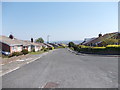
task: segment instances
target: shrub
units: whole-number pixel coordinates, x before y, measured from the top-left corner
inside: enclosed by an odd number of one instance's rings
[[[32,49],[32,52],[35,52],[35,49]]]
[[[72,50],[74,50],[74,48],[72,47],[69,48]]]
[[[52,50],[54,50],[54,47],[52,47]]]
[[[50,47],[49,50],[54,50],[54,47]]]
[[[70,49],[83,53],[88,53],[101,54],[116,54],[116,55],[120,54],[119,51],[120,53],[120,45],[108,45],[105,47],[94,47],[82,45],[75,45],[69,48],[72,48]]]
[[[42,47],[41,51],[44,51],[45,47]]]
[[[68,46],[64,44],[60,44],[62,45],[62,48],[64,48]]]
[[[21,52],[13,52],[15,53],[11,53],[13,54],[8,57],[14,56],[18,56],[24,54]]]
[[[108,45],[105,47],[120,47],[120,45]]]
[[[105,49],[107,47],[92,47],[92,49]]]
[[[28,50],[24,49],[23,48],[22,52],[24,55],[28,54]]]
[[[19,55],[23,55],[23,53],[21,52],[19,52]]]
[[[64,48],[64,46],[59,46],[56,48]]]
[[[11,53],[8,57],[9,58],[13,56]]]
[[[73,47],[75,44],[73,42],[69,42],[68,47]]]
[[[73,46],[73,47],[75,51],[79,51],[80,48],[76,45]]]
[[[44,50],[45,52],[49,50],[50,49],[46,48]]]
[[[80,45],[77,46],[80,48],[92,48],[90,46]]]

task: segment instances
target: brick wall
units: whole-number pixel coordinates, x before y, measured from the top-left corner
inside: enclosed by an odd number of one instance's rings
[[[1,48],[2,48],[2,51],[10,52],[10,46],[6,44],[0,42],[0,44],[2,47],[0,47]]]
[[[22,50],[22,46],[10,46],[1,42],[0,41],[0,46],[3,46],[1,47],[0,48],[3,52],[4,51],[12,53],[15,52],[21,52]],[[13,49],[13,47],[14,47],[14,48]]]

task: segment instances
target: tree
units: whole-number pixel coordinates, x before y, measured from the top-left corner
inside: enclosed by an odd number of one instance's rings
[[[35,40],[35,42],[40,43],[44,43],[44,42],[43,38],[39,38]]]
[[[68,47],[72,47],[76,45],[72,42],[69,42]]]

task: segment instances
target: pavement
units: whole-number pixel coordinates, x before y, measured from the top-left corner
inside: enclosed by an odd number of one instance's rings
[[[1,63],[0,67],[2,67],[0,70],[0,76],[2,76],[13,71],[18,69],[23,66],[32,62],[40,58],[45,55],[46,55],[51,52],[54,51],[53,49],[52,51],[46,52],[45,52],[41,54],[31,55],[33,54],[29,55],[31,54],[16,57],[8,58],[9,59],[4,59],[0,60],[1,62],[2,60],[2,65]]]
[[[54,51],[45,55],[30,63],[25,65],[22,65],[19,69],[15,70],[10,73],[4,74],[2,77],[2,88],[118,88],[118,57],[112,57],[95,55],[85,55],[83,54],[77,55],[74,53],[66,49],[58,49]]]

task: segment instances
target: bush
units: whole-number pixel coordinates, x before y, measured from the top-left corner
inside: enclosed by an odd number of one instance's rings
[[[32,49],[32,52],[35,52],[35,49]]]
[[[8,57],[9,58],[13,56],[11,53]]]
[[[76,45],[72,42],[69,42],[68,47],[72,47]]]
[[[15,53],[11,53],[13,54],[9,56],[9,57],[22,55],[24,53],[20,52],[13,52]]]
[[[72,47],[69,48],[72,50],[74,50],[74,48]]]
[[[45,47],[42,47],[41,51],[44,51]]]
[[[61,44],[62,46],[60,47],[65,48],[68,46],[65,44]]]
[[[24,49],[23,48],[22,52],[24,55],[28,54],[28,50]]]
[[[120,47],[120,45],[108,45],[105,47]]]
[[[73,46],[73,47],[75,51],[79,51],[81,49],[76,45]]]
[[[52,47],[52,50],[54,50],[54,47]]]
[[[105,49],[107,47],[92,47],[92,49]]]
[[[49,50],[50,49],[46,48],[44,50],[45,52]]]
[[[59,46],[56,48],[64,48],[64,46]]]
[[[50,47],[49,50],[54,50],[54,47]]]
[[[80,45],[77,46],[80,48],[92,48],[90,46]]]

